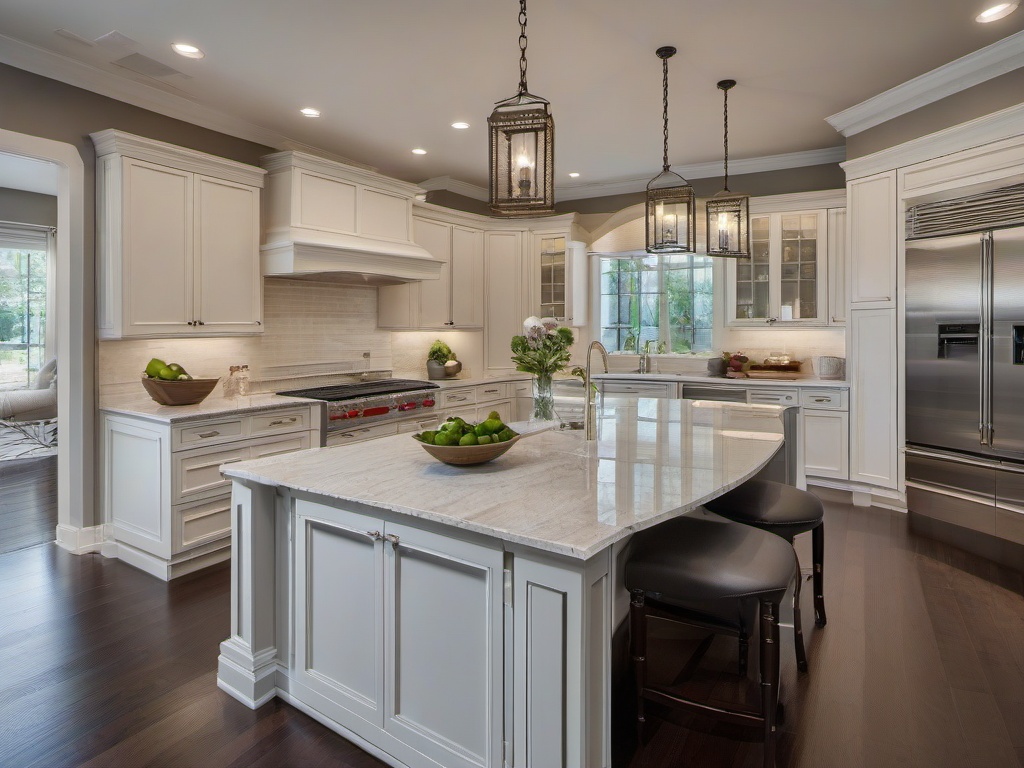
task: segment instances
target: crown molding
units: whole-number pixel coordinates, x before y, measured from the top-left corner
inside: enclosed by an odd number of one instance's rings
[[[424,192],[420,186],[386,176],[362,166],[339,162],[322,156],[289,150],[263,156],[260,160],[261,166],[269,173],[289,173],[296,168],[335,178],[340,178],[411,199]]]
[[[843,136],[849,137],[993,78],[1024,66],[1024,31],[1021,31],[906,82],[825,119]]]
[[[190,99],[166,91],[158,87],[110,73],[96,67],[0,34],[0,63],[52,79],[160,114],[245,140],[282,150],[297,150],[323,155],[321,150],[238,118],[202,105]],[[339,161],[358,166],[361,164],[338,157]]]
[[[841,164],[849,180],[908,166],[942,156],[1021,135],[1024,125],[1024,103],[1023,103],[903,143]]]
[[[484,202],[489,201],[489,193],[487,189],[482,187],[458,180],[448,175],[430,178],[417,185],[426,191],[448,191],[469,198]]]
[[[846,157],[845,145],[830,148],[736,160],[730,160],[730,177],[842,162]],[[556,186],[556,196],[560,201],[644,192],[651,178],[643,177],[605,183],[569,186]],[[672,166],[672,170],[687,179],[697,179],[717,177],[723,174],[722,160],[702,163]]]

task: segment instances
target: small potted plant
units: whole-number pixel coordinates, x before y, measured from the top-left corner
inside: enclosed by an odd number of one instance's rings
[[[431,346],[428,352],[427,369],[429,379],[443,379],[449,375],[453,375],[462,369],[458,362],[455,354],[446,343],[438,339]],[[455,362],[457,366],[445,366],[451,362]],[[450,367],[452,374],[447,372]]]

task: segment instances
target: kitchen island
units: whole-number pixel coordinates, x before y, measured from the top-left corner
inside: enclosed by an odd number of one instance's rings
[[[783,445],[783,407],[676,400],[609,398],[599,407],[597,440],[586,441],[581,431],[544,430],[524,436],[505,456],[477,467],[452,467],[435,461],[408,435],[233,464],[222,470],[233,480],[232,635],[221,646],[218,685],[254,709],[278,695],[394,766],[573,766],[591,768],[610,765],[611,637],[627,605],[618,562],[632,533],[692,510],[761,471]]]

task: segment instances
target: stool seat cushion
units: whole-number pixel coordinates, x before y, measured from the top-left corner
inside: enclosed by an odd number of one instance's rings
[[[783,539],[752,527],[736,523],[706,512],[698,511],[671,520],[634,535],[625,568],[625,584],[628,590],[642,590],[652,599],[694,612],[714,623],[745,632],[751,629],[753,610],[760,598],[780,602],[796,570],[796,559],[792,547]]]
[[[760,480],[751,480],[705,504],[705,508],[716,514],[734,521],[764,529],[790,540],[797,535],[811,530],[820,525],[823,519],[824,511],[821,501],[811,493],[783,483]]]

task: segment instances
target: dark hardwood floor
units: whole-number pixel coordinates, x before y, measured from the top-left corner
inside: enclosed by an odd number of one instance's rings
[[[75,557],[47,544],[0,555],[0,766],[43,767],[333,766],[361,768],[383,765],[297,710],[275,701],[253,712],[215,688],[217,644],[228,635],[229,571],[224,565],[165,584],[119,562],[92,555]],[[796,675],[790,630],[783,629],[785,723],[780,740],[779,768],[1020,767],[1024,757],[1024,579],[1018,574],[909,532],[906,515],[829,501],[827,505],[826,595],[829,623],[823,630],[806,621],[810,672]],[[634,749],[631,723],[620,720],[616,730],[616,766],[759,767],[762,748],[755,735],[659,711],[642,752]],[[709,657],[709,692],[729,684],[715,680],[714,663],[734,664],[735,641],[715,642]],[[800,542],[801,560],[809,562],[809,542]],[[804,589],[805,615],[810,615],[810,589]]]
[[[0,553],[8,552],[54,540],[57,521],[57,456],[39,458],[8,461],[0,461]]]

